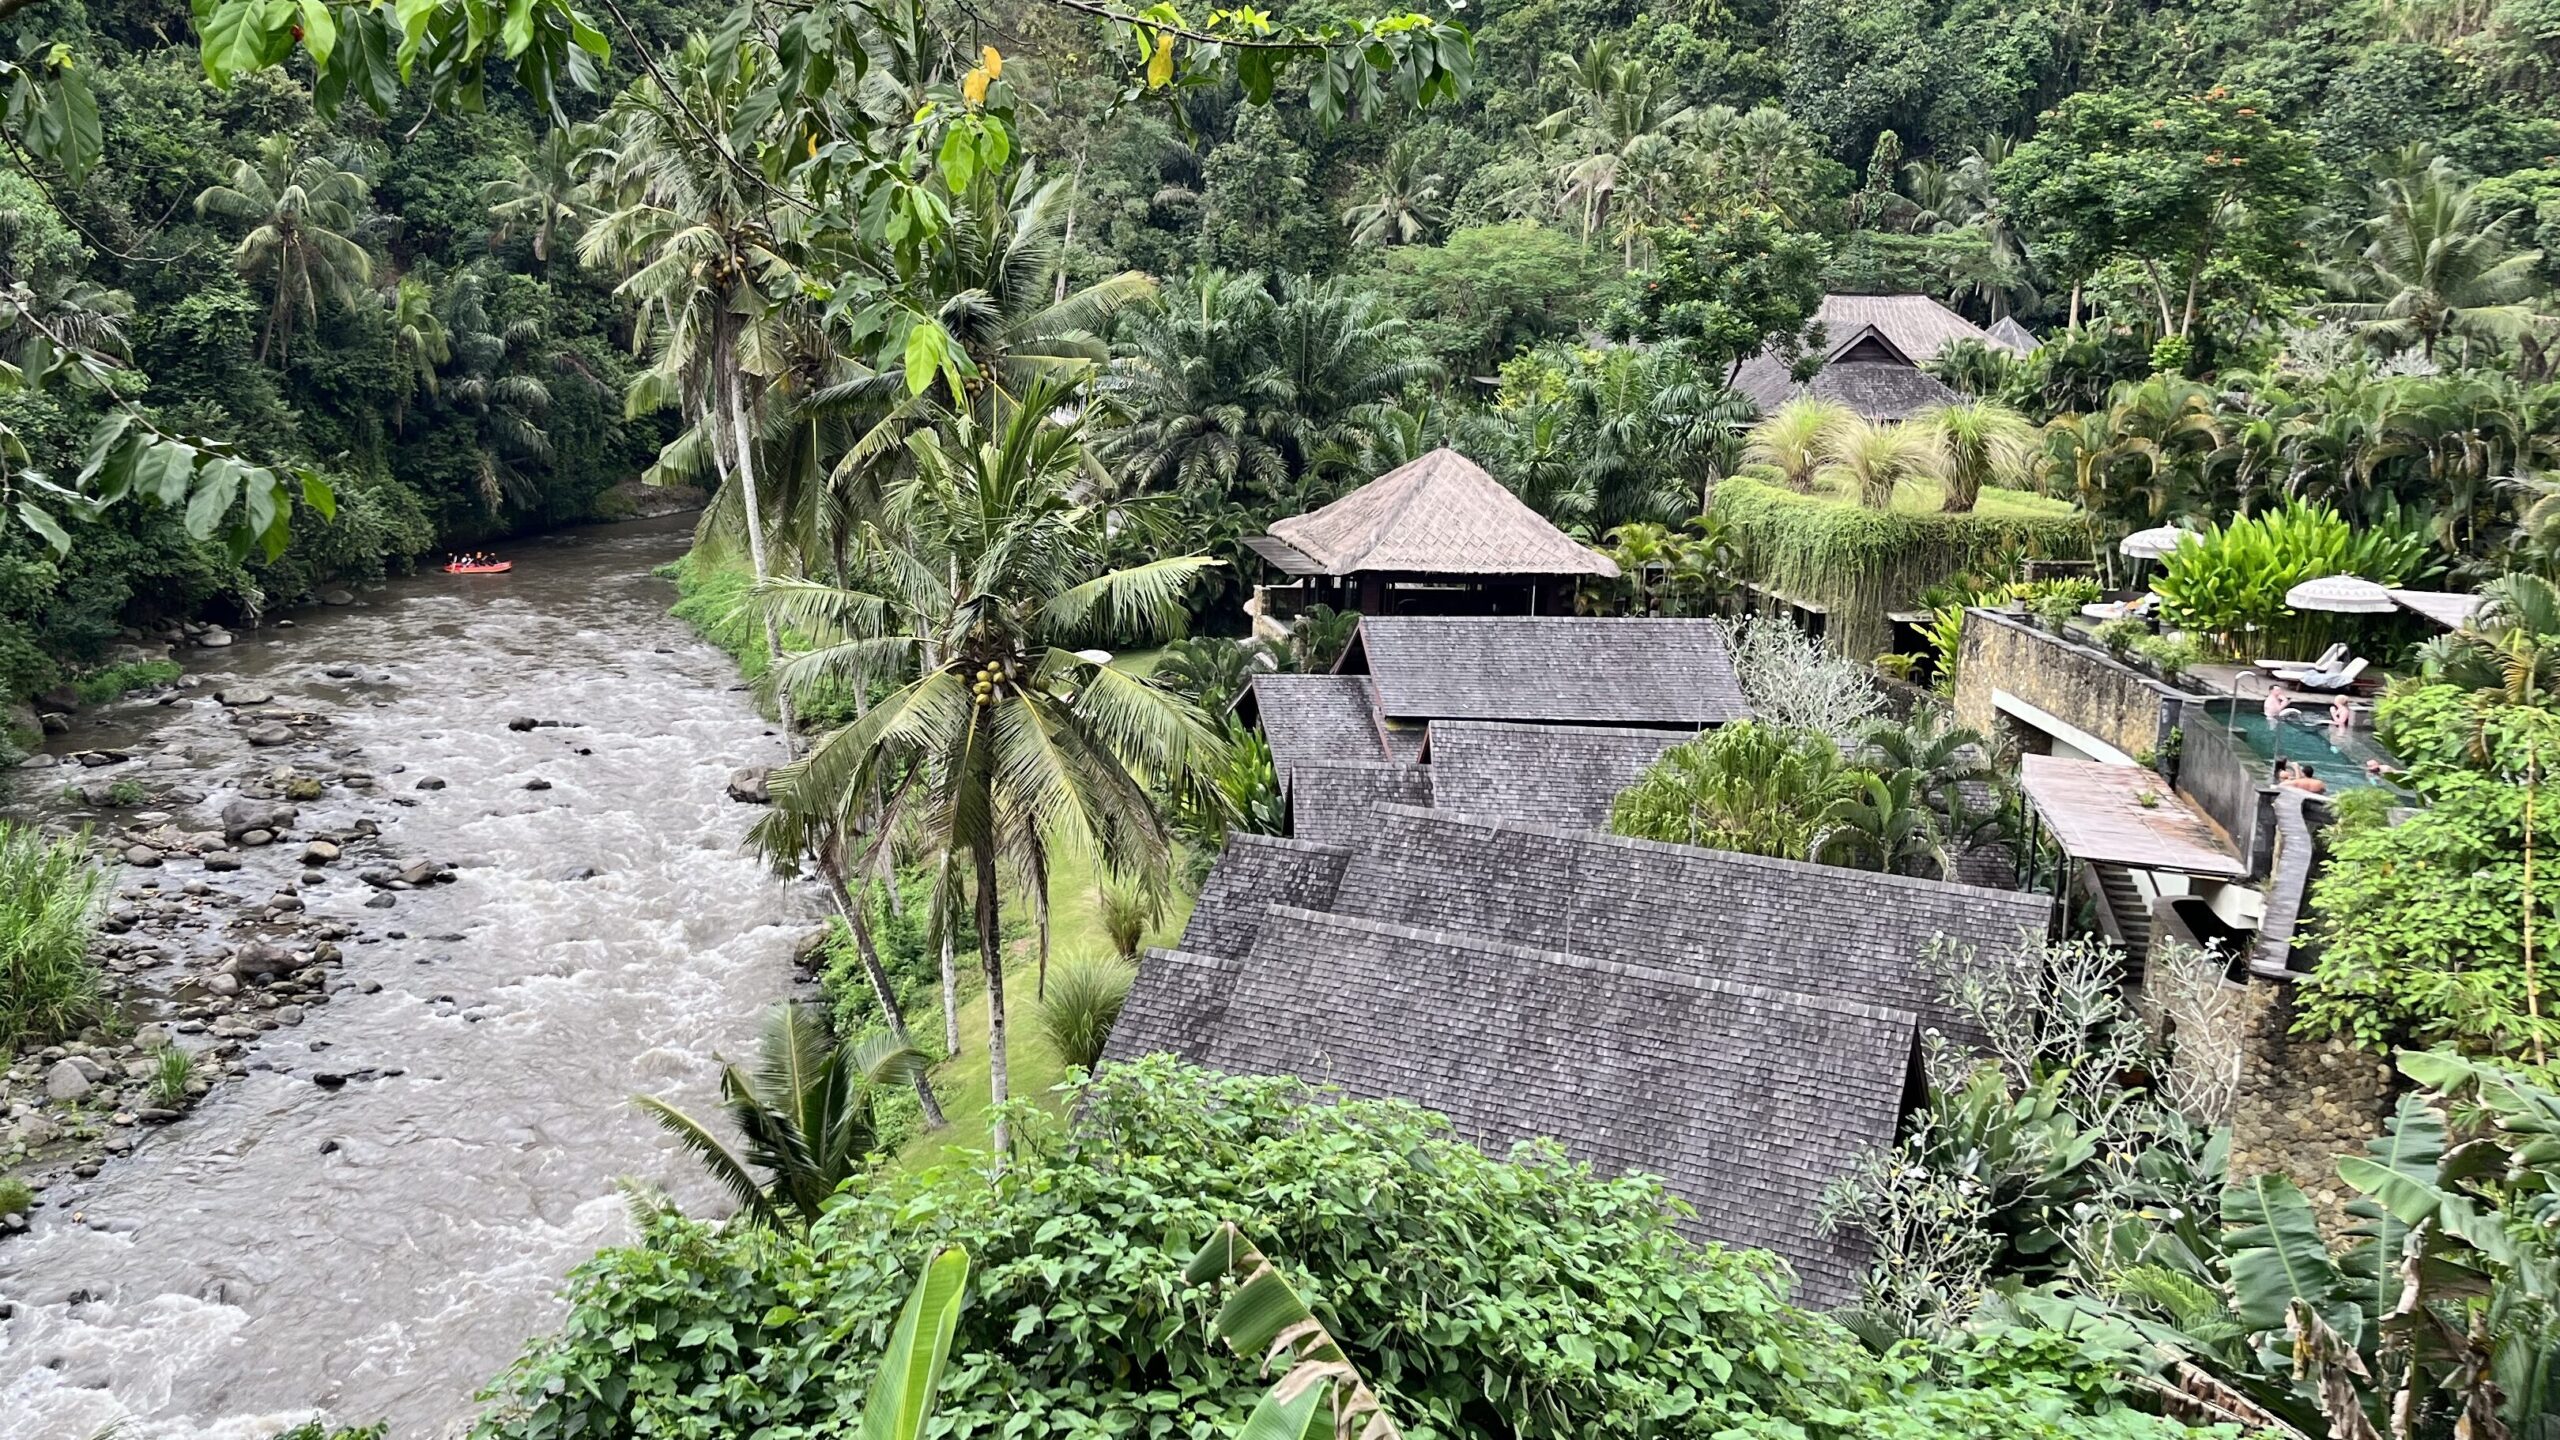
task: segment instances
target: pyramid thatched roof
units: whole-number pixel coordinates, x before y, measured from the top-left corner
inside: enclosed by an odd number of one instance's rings
[[[1614,577],[1620,572],[1610,559],[1572,540],[1464,455],[1444,447],[1391,471],[1314,512],[1273,523],[1270,536],[1308,562],[1302,573],[1344,576],[1360,573]]]

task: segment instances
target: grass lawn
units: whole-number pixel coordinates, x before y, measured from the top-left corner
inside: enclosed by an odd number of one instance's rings
[[[944,1129],[916,1134],[891,1163],[909,1174],[954,1159],[959,1152],[985,1149],[988,1141],[989,1073],[986,1050],[987,998],[982,988],[972,993],[965,983],[960,1005],[961,1053],[935,1066],[932,1082],[949,1123]],[[1048,1093],[1064,1078],[1065,1068],[1037,1028],[1037,940],[1027,936],[1009,948],[1006,982],[1010,1090],[1015,1097],[1037,1097],[1044,1108],[1054,1109],[1056,1099]],[[1051,878],[1052,967],[1112,953],[1103,925],[1092,860],[1080,852],[1059,853]],[[1147,932],[1146,945],[1170,943],[1186,923],[1193,899],[1179,894],[1169,900],[1165,915]],[[941,1018],[938,1012],[910,1022],[938,1035]],[[1004,899],[1010,913],[1024,902],[1009,886]],[[963,955],[964,976],[975,972],[974,952]]]
[[[2068,502],[2022,491],[1985,487],[1977,498],[1976,513],[1991,516],[2012,516],[2022,518],[2055,518],[2076,515],[2076,508]],[[1909,481],[1897,488],[1892,508],[1895,512],[1913,514],[1940,513],[1945,495],[1939,483],[1933,480]],[[1813,494],[1844,504],[1856,504],[1854,489],[1835,481],[1817,481]]]

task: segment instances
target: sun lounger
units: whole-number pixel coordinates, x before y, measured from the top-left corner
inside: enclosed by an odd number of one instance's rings
[[[2368,662],[2359,656],[2337,671],[2318,673],[2303,672],[2287,676],[2289,680],[2307,690],[2326,692],[2335,692],[2347,690],[2366,668]]]
[[[2326,673],[2334,671],[2346,662],[2348,648],[2343,642],[2332,645],[2314,661],[2260,659],[2254,662],[2258,668],[2281,673],[2292,672]]]

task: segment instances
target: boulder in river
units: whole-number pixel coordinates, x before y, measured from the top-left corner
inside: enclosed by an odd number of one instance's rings
[[[414,788],[421,791],[439,791],[445,789],[447,782],[440,778],[432,777],[425,777],[416,782]]]
[[[314,840],[305,847],[301,857],[303,863],[310,866],[318,866],[331,863],[340,858],[341,850],[336,844],[321,840]]]
[[[346,589],[332,589],[323,593],[320,598],[324,605],[339,607],[352,605],[357,602],[355,595]]]
[[[248,744],[257,747],[274,747],[291,743],[294,737],[291,731],[283,724],[271,724],[251,730],[246,737]]]
[[[283,788],[286,799],[298,801],[308,801],[320,799],[323,791],[323,784],[316,776],[296,775],[285,781]]]
[[[214,629],[206,632],[197,638],[195,643],[204,648],[225,648],[234,644],[234,637],[226,630]]]
[[[65,1102],[78,1100],[88,1096],[92,1088],[91,1080],[73,1059],[67,1058],[57,1062],[47,1071],[45,1084],[47,1096],[52,1100]]]
[[[239,947],[228,962],[229,972],[242,979],[267,979],[290,972],[298,966],[291,953],[279,946],[265,942],[252,941]]]
[[[228,851],[217,850],[204,853],[202,859],[203,868],[210,872],[220,873],[236,871],[241,868],[241,859],[235,854]]]
[[[236,840],[251,830],[264,830],[273,833],[288,829],[298,819],[298,813],[293,806],[245,798],[232,801],[223,807],[221,818],[225,839]]]
[[[131,758],[128,752],[109,749],[96,749],[78,752],[74,758],[85,768],[101,768],[125,763]]]
[[[537,776],[525,782],[523,788],[528,791],[546,791],[552,788],[551,782],[544,778]]]
[[[138,868],[156,868],[162,864],[161,852],[147,845],[136,844],[128,847],[124,853],[124,860],[130,866]]]
[[[216,691],[215,698],[220,705],[229,708],[241,708],[263,706],[271,703],[273,699],[272,693],[253,689],[231,690]]]
[[[727,794],[733,801],[755,804],[765,804],[770,802],[768,779],[769,771],[763,767],[742,767],[731,771],[727,784]]]

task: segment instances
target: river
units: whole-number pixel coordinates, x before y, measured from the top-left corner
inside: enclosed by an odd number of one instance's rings
[[[459,876],[373,909],[350,864],[303,894],[312,917],[355,925],[332,1001],[254,1047],[252,1068],[90,1179],[55,1188],[30,1233],[0,1247],[0,1440],[80,1440],[123,1418],[121,1436],[262,1438],[321,1409],[343,1424],[388,1419],[398,1440],[446,1434],[468,1423],[474,1393],[561,1313],[556,1291],[567,1269],[629,1231],[618,1183],[630,1177],[701,1195],[688,1164],[627,1101],[643,1090],[708,1108],[716,1090],[715,1054],[746,1055],[761,1012],[790,991],[792,942],[809,924],[805,900],[737,849],[750,812],[724,793],[731,768],[778,759],[780,742],[755,715],[726,658],[665,614],[673,591],[648,568],[682,550],[685,522],[658,520],[568,533],[513,548],[507,577],[418,576],[185,661],[333,718],[325,738],[299,748],[379,775],[371,794],[335,788],[303,809],[302,828],[340,828],[365,815],[383,825],[381,854],[445,859]],[[205,687],[170,707],[128,703],[53,748],[114,741],[207,790],[209,815],[237,779],[297,752],[251,749]],[[298,872],[295,843],[248,851],[242,873],[199,877],[196,861],[175,859],[153,875],[167,886],[202,877],[263,895]],[[323,1061],[330,1072],[401,1071],[327,1090],[311,1078]],[[568,723],[511,731],[514,716]]]

